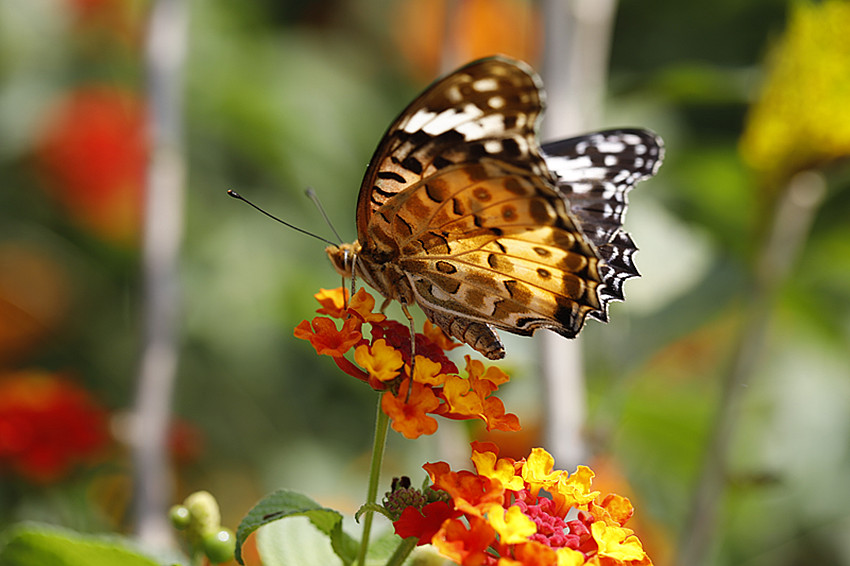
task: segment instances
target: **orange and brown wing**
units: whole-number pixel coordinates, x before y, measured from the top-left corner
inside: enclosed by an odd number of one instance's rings
[[[551,177],[540,155],[536,134],[536,127],[543,108],[542,92],[539,77],[524,63],[502,57],[493,57],[473,62],[440,79],[431,85],[403,111],[388,129],[371,160],[360,189],[356,213],[358,237],[363,244],[367,226],[376,211],[401,192],[449,166],[476,162],[485,157],[493,157],[529,170],[535,174]]]
[[[398,195],[378,211],[369,226],[369,240],[388,243],[392,239],[399,252],[396,263],[407,277],[417,302],[431,319],[457,338],[469,342],[468,336],[462,336],[444,324],[460,325],[467,332],[473,330],[492,342],[495,335],[489,326],[524,335],[532,334],[537,328],[547,328],[573,338],[582,326],[587,314],[600,308],[597,288],[600,282],[598,258],[567,211],[565,202],[543,178],[519,167],[493,159],[482,159],[478,163],[449,167]]]
[[[392,123],[371,161],[360,189],[356,220],[363,274],[388,298],[418,303],[431,321],[492,359],[505,354],[494,327],[524,335],[545,327],[571,338],[578,333],[588,315],[607,321],[607,303],[622,298],[623,281],[638,274],[631,257],[637,248],[622,227],[627,192],[640,180],[654,174],[664,154],[660,138],[644,130],[610,130],[539,146],[535,131],[544,106],[540,79],[526,64],[501,57],[478,60],[433,83]]]

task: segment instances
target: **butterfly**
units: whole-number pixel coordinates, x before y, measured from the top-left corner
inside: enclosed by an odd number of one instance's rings
[[[417,304],[432,323],[490,359],[502,359],[506,352],[496,330],[529,336],[542,327],[572,339],[579,333],[587,316],[607,322],[609,302],[623,299],[624,280],[639,275],[632,258],[637,246],[622,228],[629,190],[639,181],[655,174],[663,158],[663,142],[655,133],[641,129],[608,130],[539,145],[536,131],[545,105],[541,78],[525,63],[499,56],[474,61],[435,81],[399,115],[386,132],[368,166],[359,193],[356,211],[357,241],[327,248],[327,254],[339,274],[361,278],[390,301],[398,301],[410,320],[407,306]]]

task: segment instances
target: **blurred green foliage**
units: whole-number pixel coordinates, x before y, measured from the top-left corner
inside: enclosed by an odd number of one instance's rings
[[[846,45],[846,2],[792,3],[776,0],[726,1],[621,0],[614,29],[606,126],[643,126],[656,130],[667,143],[667,159],[657,178],[634,191],[627,226],[641,250],[636,261],[644,276],[626,284],[627,303],[613,305],[610,325],[588,324],[583,339],[590,392],[587,434],[596,456],[613,459],[632,489],[635,505],[657,532],[655,562],[664,564],[686,514],[723,376],[740,332],[756,258],[786,178],[797,169],[825,164],[828,193],[790,279],[781,287],[763,352],[747,390],[732,455],[729,492],[714,564],[849,564],[850,441],[850,175],[837,158],[846,157],[850,110],[844,91],[816,77],[831,77],[845,89],[850,65],[830,40]],[[231,187],[288,221],[328,237],[331,233],[302,191],[314,186],[344,239],[354,240],[354,207],[361,176],[385,127],[424,84],[394,42],[394,3],[387,0],[237,3],[209,0],[192,3],[185,103],[185,145],[189,167],[182,265],[181,359],[175,414],[202,432],[202,455],[178,466],[180,497],[200,487],[214,492],[222,505],[225,524],[233,524],[262,494],[282,486],[303,491],[329,506],[352,511],[362,499],[375,397],[291,335],[296,323],[315,314],[312,292],[340,285],[318,242],[282,228],[225,196]],[[13,342],[4,326],[0,371],[29,367],[71,372],[116,413],[130,408],[134,392],[141,312],[138,246],[92,230],[47,187],[36,154],[57,99],[92,81],[138,90],[144,84],[140,49],[146,3],[127,2],[103,24],[85,19],[71,0],[0,4],[0,257],[36,257],[52,266],[46,279],[69,299],[54,312],[29,311],[36,331]],[[29,487],[23,496],[4,495],[3,522],[29,517],[61,519],[56,507],[80,506],[79,529],[125,528],[129,498],[108,496],[128,487],[127,452],[119,447],[107,471],[70,478],[76,487],[52,488],[50,498]],[[507,401],[530,431],[536,426],[535,340],[510,339],[506,366],[516,378],[516,398]],[[19,263],[0,261],[0,297],[4,304],[45,304],[46,283],[21,284]],[[416,473],[423,459],[438,459],[434,441],[392,442],[385,474]],[[843,141],[821,159],[812,139],[812,128]],[[80,492],[88,484],[96,505],[85,504]],[[765,169],[771,169],[772,192],[764,190]],[[757,139],[774,144],[759,153]]]

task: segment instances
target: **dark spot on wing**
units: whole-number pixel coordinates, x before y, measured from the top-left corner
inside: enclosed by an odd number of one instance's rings
[[[455,266],[448,262],[440,260],[436,262],[436,269],[442,273],[449,274],[453,274],[457,272],[457,268]]]
[[[391,171],[379,171],[377,174],[377,178],[382,179],[387,179],[395,181],[401,183],[406,183],[405,178],[395,172]]]
[[[409,156],[403,160],[401,164],[402,167],[418,175],[422,173],[422,165],[419,160],[412,156]]]

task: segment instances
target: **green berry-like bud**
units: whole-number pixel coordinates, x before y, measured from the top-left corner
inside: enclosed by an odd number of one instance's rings
[[[202,535],[209,533],[214,533],[220,528],[220,512],[218,504],[214,497],[208,491],[198,491],[188,496],[184,501],[184,505],[189,511],[192,518],[194,531]]]
[[[185,530],[190,525],[191,519],[191,514],[188,508],[183,505],[173,505],[169,511],[169,518],[173,527],[178,530]]]
[[[208,559],[213,563],[219,563],[226,562],[233,559],[236,542],[234,532],[227,528],[222,528],[216,531],[210,532],[204,535],[202,541],[204,551]]]

